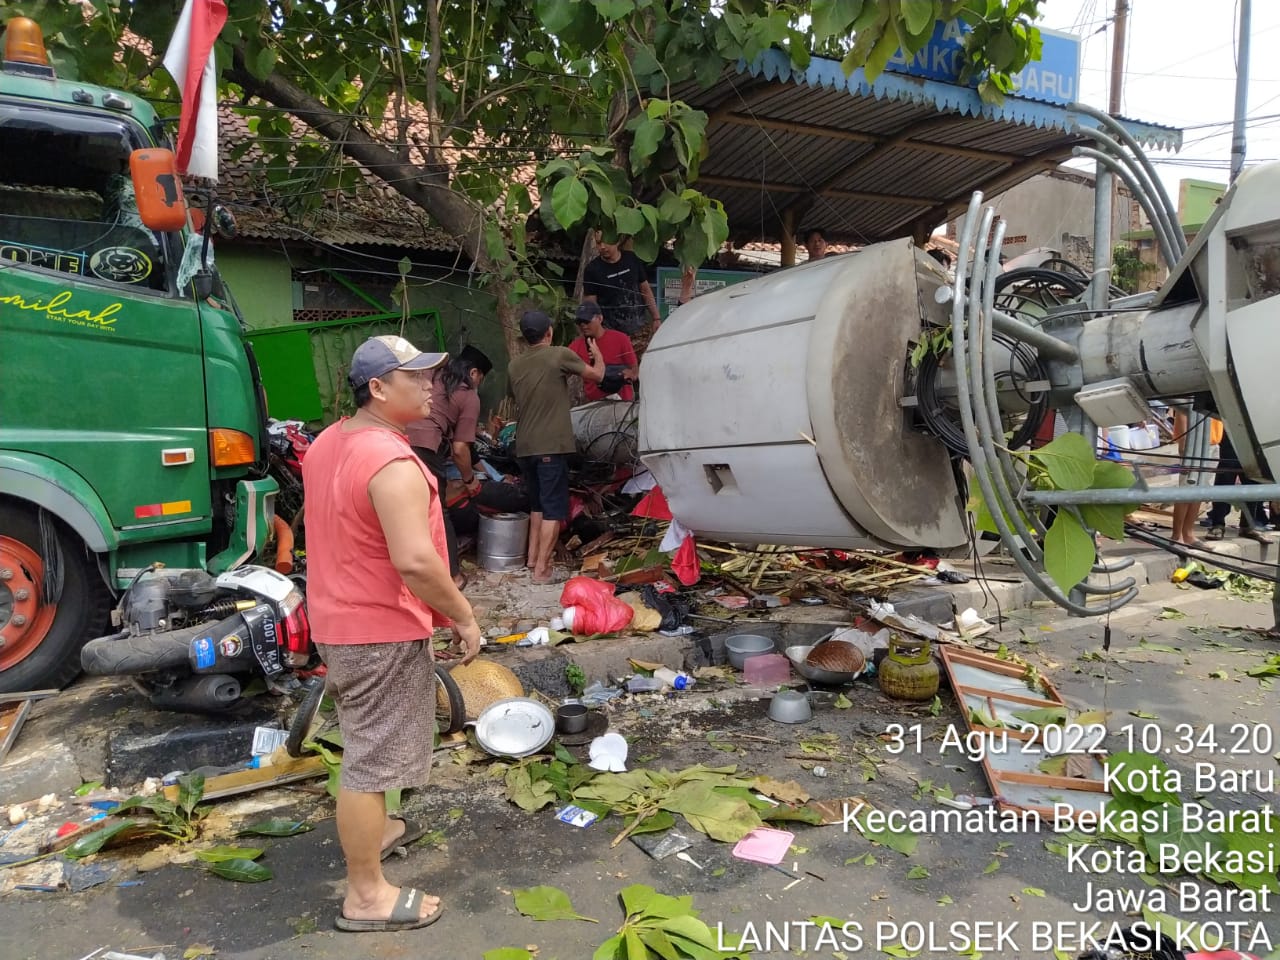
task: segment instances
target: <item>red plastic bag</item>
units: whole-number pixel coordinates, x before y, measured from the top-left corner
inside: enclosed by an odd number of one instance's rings
[[[560,600],[566,612],[573,607],[572,630],[576,635],[583,636],[620,631],[629,625],[634,615],[634,610],[626,603],[614,596],[613,586],[588,577],[572,577],[564,586]]]
[[[672,569],[684,586],[692,586],[700,581],[700,563],[696,550],[695,538],[691,534],[684,541],[673,556],[672,563]]]

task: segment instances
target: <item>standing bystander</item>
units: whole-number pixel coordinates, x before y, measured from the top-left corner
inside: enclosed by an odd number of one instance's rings
[[[605,362],[594,342],[589,347],[593,363],[590,367],[570,349],[551,345],[554,333],[551,317],[540,311],[525,311],[520,322],[521,333],[529,349],[512,361],[508,369],[509,388],[517,404],[516,453],[530,501],[528,564],[533,584],[552,583],[552,557],[561,526],[569,520],[569,479],[566,455],[576,451],[568,377],[579,376],[586,382],[598,384],[605,377]]]
[[[602,309],[604,326],[633,337],[645,328],[646,310],[654,331],[660,326],[661,320],[655,297],[647,278],[647,268],[635,253],[621,248],[622,237],[616,242],[605,242],[598,231],[596,237],[598,256],[587,264],[583,277],[584,300],[598,303]]]
[[[432,633],[436,627],[453,624],[453,651],[467,663],[479,653],[480,634],[471,606],[453,583],[448,570],[441,503],[433,477],[413,452],[405,432],[408,425],[429,413],[431,371],[445,361],[447,354],[423,354],[401,337],[386,336],[369,339],[354,352],[349,375],[358,411],[323,431],[309,449],[302,468],[307,501],[308,601],[313,635],[327,669],[326,688],[335,703],[345,747],[337,803],[337,831],[346,862],[347,890],[335,926],[353,932],[404,930],[433,924],[444,911],[439,897],[387,882],[380,862],[398,846],[424,835],[424,826],[386,815],[386,790],[425,785],[430,771],[435,729]]]

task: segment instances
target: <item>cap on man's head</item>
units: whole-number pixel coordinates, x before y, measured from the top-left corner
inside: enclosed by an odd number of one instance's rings
[[[353,355],[348,379],[353,387],[360,387],[369,383],[372,379],[384,377],[391,372],[398,369],[414,371],[436,368],[447,360],[448,353],[425,353],[420,351],[404,338],[392,335],[384,335],[370,338],[360,345]]]
[[[543,336],[552,326],[552,320],[545,312],[536,310],[528,310],[523,313],[520,320],[520,329],[522,334],[529,342],[534,343]]]
[[[591,323],[597,317],[603,315],[602,310],[598,303],[591,301],[587,301],[582,303],[576,308],[575,319],[577,323],[583,325]]]
[[[493,367],[492,361],[483,352],[471,345],[466,345],[457,355],[458,359],[463,360],[469,368],[477,368],[484,375],[490,373]]]

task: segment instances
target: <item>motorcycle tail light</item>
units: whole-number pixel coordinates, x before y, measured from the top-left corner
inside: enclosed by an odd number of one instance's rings
[[[281,632],[283,646],[288,664],[295,667],[305,666],[310,660],[313,649],[308,618],[303,595],[300,591],[295,589],[280,603],[281,611],[284,615]]]

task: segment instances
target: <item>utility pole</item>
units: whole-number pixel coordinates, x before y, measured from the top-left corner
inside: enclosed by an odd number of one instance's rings
[[[1120,114],[1124,72],[1124,61],[1127,33],[1127,24],[1130,7],[1129,0],[1116,0],[1114,19],[1113,43],[1109,101],[1108,111],[1114,116]]]
[[[1231,145],[1229,182],[1234,182],[1242,169],[1245,157],[1246,143],[1246,121],[1248,92],[1251,4],[1250,0],[1239,0],[1239,34],[1237,46],[1237,72],[1235,98],[1234,122]]]

